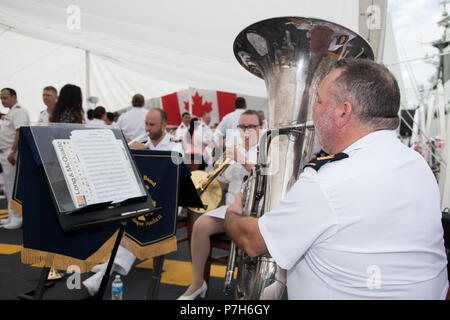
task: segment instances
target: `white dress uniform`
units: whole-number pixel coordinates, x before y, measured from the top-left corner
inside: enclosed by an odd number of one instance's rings
[[[6,115],[1,127],[0,128],[0,161],[3,171],[5,193],[8,204],[8,214],[14,219],[21,219],[21,217],[11,209],[10,204],[14,182],[16,167],[10,164],[7,158],[11,151],[11,148],[14,142],[16,134],[16,130],[23,126],[29,125],[30,121],[28,111],[16,103],[9,111]]]
[[[175,131],[174,135],[176,140],[181,140],[183,141],[185,139],[186,133],[187,135],[190,127],[190,125],[187,125],[187,126],[183,123],[181,123]]]
[[[239,163],[234,161],[217,180],[228,184],[228,188],[227,192],[225,196],[225,205],[220,206],[217,208],[206,213],[206,215],[218,218],[223,219],[225,218],[226,210],[234,201],[236,193],[240,191],[242,183],[244,178],[249,172]],[[245,156],[248,160],[248,162],[256,164],[257,152],[257,145],[246,152],[245,151]]]
[[[198,127],[194,130],[193,137],[193,146],[194,150],[198,150],[203,156],[203,160],[209,165],[205,169],[208,173],[212,168],[213,157],[212,156],[212,149],[206,147],[213,143],[213,132],[207,124],[201,121]]]
[[[40,123],[49,123],[49,114],[47,110],[48,109],[46,109],[42,110],[39,114],[38,121]]]
[[[197,150],[203,150],[204,148],[205,147],[213,142],[213,133],[209,126],[205,123],[203,122],[202,121],[194,131],[193,138],[194,148]]]
[[[168,151],[175,151],[181,153],[183,157],[184,155],[184,151],[180,142],[177,142],[173,141],[174,137],[170,134],[166,132],[165,135],[161,141],[155,146],[149,138],[148,142],[146,143],[147,147],[151,150]]]
[[[122,130],[123,134],[127,137],[134,139],[144,134],[145,134],[145,119],[147,114],[149,110],[148,110],[143,107],[132,107],[132,109],[126,112],[120,116],[117,122],[117,126]]]
[[[95,118],[93,119],[89,122],[89,126],[106,127],[108,126],[104,121],[100,119]]]
[[[232,145],[241,144],[241,138],[237,127],[239,123],[239,119],[242,114],[246,110],[240,108],[224,116],[214,132],[214,141],[217,145],[221,145],[221,141],[222,137],[226,137],[226,146]]]
[[[225,137],[227,136],[227,130],[236,130],[239,123],[239,119],[241,115],[246,110],[240,108],[224,116],[219,124],[216,129],[216,132],[220,132],[221,135]]]
[[[287,270],[288,295],[290,299],[445,299],[448,284],[441,218],[439,190],[431,170],[421,156],[401,143],[396,137],[396,131],[382,130],[370,134],[360,139],[343,151],[349,158],[325,164],[319,171],[307,167],[285,198],[270,212],[265,214],[258,222],[260,231],[271,255],[279,266]]]

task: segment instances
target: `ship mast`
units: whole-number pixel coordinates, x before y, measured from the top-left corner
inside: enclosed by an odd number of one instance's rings
[[[443,101],[439,105],[438,115],[439,115],[440,136],[443,140],[445,146],[442,150],[442,157],[443,161],[440,170],[438,178],[441,195],[441,209],[450,208],[450,131],[450,118],[448,104],[449,106],[450,90],[450,18],[447,11],[447,5],[449,1],[445,0],[440,3],[443,5],[443,11],[442,18],[438,23],[438,25],[444,28],[443,34],[442,38],[432,43],[439,51],[439,65],[438,65],[436,81],[433,88],[435,92],[436,99],[438,99],[439,92],[441,87],[443,94]],[[427,116],[432,117],[433,113]]]

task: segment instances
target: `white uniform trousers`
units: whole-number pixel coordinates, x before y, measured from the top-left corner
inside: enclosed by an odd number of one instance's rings
[[[19,219],[23,218],[21,216],[11,209],[11,202],[15,176],[16,166],[12,166],[7,159],[9,153],[9,149],[0,153],[0,162],[3,170],[4,190],[6,198],[8,205],[8,212],[10,217]]]

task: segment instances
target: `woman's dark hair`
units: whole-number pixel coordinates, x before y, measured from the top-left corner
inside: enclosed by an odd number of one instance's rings
[[[132,98],[132,106],[135,107],[141,107],[145,105],[145,99],[143,95],[141,94],[135,94]]]
[[[235,100],[235,108],[238,109],[242,109],[246,107],[246,100],[242,97],[237,97]]]
[[[199,123],[198,118],[196,117],[192,117],[194,118],[191,118],[189,130],[188,129],[189,134],[187,138],[189,142],[190,141],[191,141],[193,137],[194,130],[198,127]]]
[[[50,122],[62,122],[83,123],[82,95],[80,87],[70,84],[66,84],[61,90],[55,107],[50,117]],[[71,119],[68,122],[67,119]]]

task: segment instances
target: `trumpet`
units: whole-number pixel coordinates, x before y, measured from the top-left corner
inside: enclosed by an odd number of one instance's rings
[[[206,204],[206,208],[195,208],[189,207],[188,209],[194,212],[199,213],[204,213],[212,210],[216,208],[220,203],[222,199],[222,189],[219,183],[216,179],[223,174],[226,169],[232,164],[232,160],[227,158],[225,152],[220,159],[215,162],[212,170],[208,174],[204,171],[200,170],[193,171],[191,178],[193,182],[199,196],[203,203]]]

